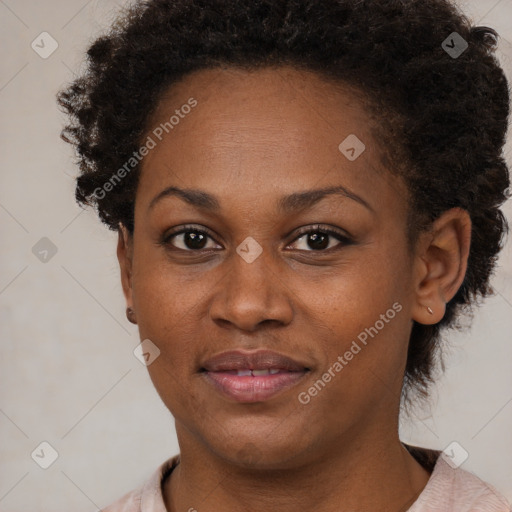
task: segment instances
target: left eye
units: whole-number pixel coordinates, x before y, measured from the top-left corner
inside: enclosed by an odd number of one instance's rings
[[[334,238],[341,242],[337,245],[346,245],[350,243],[349,238],[341,233],[330,229],[315,228],[304,232],[296,239],[298,241],[303,240],[305,246],[310,248],[314,251],[323,251],[332,249],[330,241]],[[305,250],[309,253],[308,249],[298,249],[301,250]]]

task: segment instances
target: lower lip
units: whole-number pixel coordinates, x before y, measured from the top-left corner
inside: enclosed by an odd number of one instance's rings
[[[286,389],[293,387],[296,384],[306,375],[307,370],[300,372],[285,372],[271,375],[257,376],[239,376],[224,372],[204,372],[207,381],[225,396],[238,402],[261,402],[269,399]]]

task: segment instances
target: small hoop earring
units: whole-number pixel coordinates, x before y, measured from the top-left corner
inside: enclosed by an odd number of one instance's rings
[[[129,321],[134,324],[136,324],[137,323],[134,316],[134,310],[130,307],[129,306],[126,310],[126,316]]]
[[[428,306],[427,305],[427,310],[429,313],[429,314],[433,315],[434,313],[432,309]]]

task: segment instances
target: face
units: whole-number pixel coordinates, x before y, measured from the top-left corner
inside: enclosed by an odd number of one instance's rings
[[[125,294],[136,315],[141,340],[149,339],[161,352],[147,368],[158,393],[175,418],[178,437],[232,462],[242,464],[255,455],[248,447],[257,447],[257,458],[268,467],[283,467],[336,449],[342,439],[355,441],[395,427],[410,332],[413,262],[406,240],[407,192],[401,180],[379,166],[379,141],[372,137],[372,122],[355,92],[326,82],[314,74],[283,67],[252,72],[231,69],[198,71],[171,88],[162,98],[145,138],[150,148],[143,161],[136,198],[134,235],[119,252],[125,274]],[[223,358],[226,351],[239,351]]]

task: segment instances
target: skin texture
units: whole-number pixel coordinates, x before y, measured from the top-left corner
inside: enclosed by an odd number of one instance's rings
[[[469,251],[471,222],[467,213],[457,208],[444,213],[410,252],[406,239],[407,192],[402,180],[379,167],[378,142],[371,137],[371,120],[353,90],[328,83],[312,73],[285,67],[250,72],[232,69],[203,70],[189,75],[166,92],[151,120],[149,134],[192,97],[199,103],[144,158],[135,204],[135,230],[132,238],[121,224],[117,250],[126,305],[133,308],[141,340],[149,338],[162,353],[147,369],[159,394],[175,419],[182,460],[164,486],[167,510],[231,511],[312,510],[320,512],[347,510],[406,511],[426,485],[430,474],[409,455],[398,438],[399,401],[413,319],[425,324],[438,322],[463,280]],[[236,349],[271,349],[297,360],[312,370],[295,386],[264,402],[236,403],[219,394],[198,371],[205,360],[224,351]],[[372,326],[397,302],[403,307],[308,404],[299,403],[298,394],[309,389],[366,328]],[[367,202],[368,207],[349,197],[331,194],[315,204],[287,214],[277,208],[279,198],[297,192],[341,185]],[[153,198],[168,186],[201,190],[216,196],[221,208],[216,212],[200,209],[175,196],[167,196],[148,208]],[[212,232],[202,250],[187,248],[183,234],[159,243],[171,229],[188,225]],[[330,235],[327,249],[316,250],[299,228],[314,234],[316,225],[339,230],[353,241],[347,244]],[[337,147],[349,134],[356,134],[367,148],[359,158],[350,162]],[[264,250],[252,264],[240,257],[235,249],[250,235]]]

